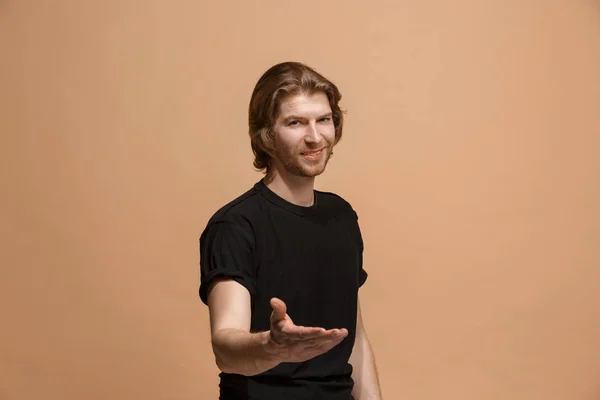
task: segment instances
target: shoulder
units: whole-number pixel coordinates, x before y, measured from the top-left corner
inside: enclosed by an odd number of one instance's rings
[[[235,229],[240,228],[246,231],[252,231],[252,217],[257,211],[258,204],[257,195],[258,194],[255,188],[251,188],[242,194],[222,205],[211,215],[206,224],[205,233],[210,228],[217,225],[224,225],[229,226]]]
[[[348,214],[355,218],[358,218],[357,214],[350,202],[343,197],[339,194],[331,192],[325,191],[316,191],[320,197],[323,205],[329,209]]]

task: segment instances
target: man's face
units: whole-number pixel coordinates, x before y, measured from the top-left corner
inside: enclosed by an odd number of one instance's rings
[[[320,91],[313,94],[304,94],[290,95],[283,98],[280,104],[280,110],[274,126],[276,155],[273,160],[273,166],[290,174],[303,177],[315,177],[323,172],[331,155],[335,138],[335,132],[330,105],[327,96]]]

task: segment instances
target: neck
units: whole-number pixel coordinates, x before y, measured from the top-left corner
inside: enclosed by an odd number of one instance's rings
[[[277,195],[293,204],[306,207],[312,206],[314,203],[314,177],[305,177],[295,176],[288,174],[282,173],[277,169],[268,172],[264,180],[266,186]]]

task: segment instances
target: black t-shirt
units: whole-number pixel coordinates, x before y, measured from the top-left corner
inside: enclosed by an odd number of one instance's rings
[[[216,212],[209,221],[200,238],[200,267],[201,277],[199,293],[202,302],[207,303],[207,289],[211,281],[225,277],[233,279],[245,287],[251,295],[251,332],[269,331],[272,309],[268,301],[274,296],[286,302],[288,313],[296,325],[330,328],[346,328],[349,334],[342,342],[326,353],[302,363],[283,363],[261,374],[250,377],[234,374],[220,373],[221,400],[246,399],[268,400],[291,399],[352,399],[352,367],[348,362],[355,339],[358,289],[368,277],[362,265],[363,244],[357,215],[349,203],[336,194],[314,190],[315,200],[311,207],[299,206],[289,202],[274,193],[260,180],[251,189]]]

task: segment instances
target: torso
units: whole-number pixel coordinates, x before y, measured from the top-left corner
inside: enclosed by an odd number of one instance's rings
[[[316,398],[318,391],[329,392],[332,399],[347,399],[352,388],[351,374],[352,368],[348,362],[355,339],[358,288],[367,277],[362,267],[362,241],[356,215],[349,204],[334,194],[315,191],[315,205],[308,207],[301,207],[285,201],[260,182],[248,192],[216,213],[213,219],[226,218],[229,213],[241,214],[251,227],[254,240],[253,257],[253,271],[256,284],[256,292],[252,300],[251,331],[268,331],[271,311],[269,300],[275,296],[284,301],[288,308],[288,313],[296,325],[330,328],[346,328],[350,334],[341,343],[328,352],[303,363],[284,363],[255,377],[250,378],[221,374],[222,385],[247,385],[248,390],[264,392],[274,385],[297,387],[293,390],[316,391],[309,398]]]

